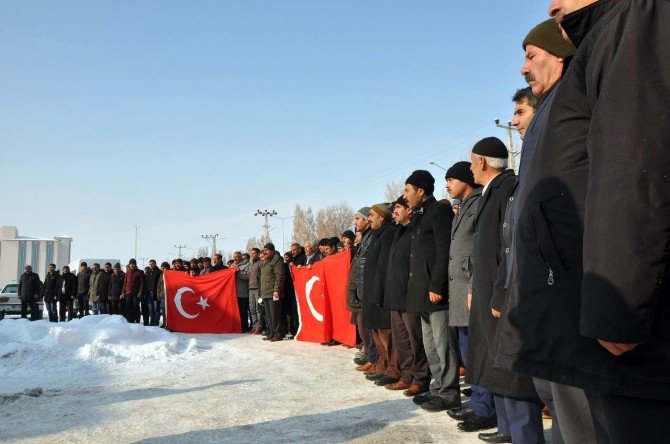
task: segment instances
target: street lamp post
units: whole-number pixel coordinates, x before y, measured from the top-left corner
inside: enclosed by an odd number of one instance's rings
[[[447,169],[436,163],[432,161],[428,163],[444,170],[445,171],[447,171]]]
[[[285,217],[280,217],[275,213],[276,214],[271,214],[270,217],[273,217],[281,220],[282,222],[282,242],[283,252],[287,251],[286,250],[285,241],[285,228],[284,221],[288,219],[291,219],[295,217],[294,215]]]

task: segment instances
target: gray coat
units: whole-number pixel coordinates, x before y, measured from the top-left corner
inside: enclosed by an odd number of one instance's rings
[[[250,264],[248,260],[244,259],[234,266],[237,266],[236,282],[237,298],[248,298],[249,282],[249,274],[248,272]]]
[[[470,193],[461,204],[458,214],[454,217],[451,234],[452,238],[449,253],[449,326],[456,327],[468,327],[470,312],[467,306],[468,295],[471,291],[472,264],[471,257],[473,249],[475,228],[475,222],[479,200],[483,189],[479,188]]]

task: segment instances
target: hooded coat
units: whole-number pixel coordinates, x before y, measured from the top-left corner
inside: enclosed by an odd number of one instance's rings
[[[503,330],[497,363],[545,379],[595,392],[670,401],[670,179],[670,119],[667,112],[670,95],[670,6],[667,1],[639,0],[602,0],[565,16],[561,26],[578,49],[558,88],[538,145],[518,195],[519,215],[515,231],[517,282],[510,301],[509,322]],[[638,344],[633,350],[615,357],[598,343],[598,339],[617,343]],[[621,198],[621,186],[625,186],[625,199]]]

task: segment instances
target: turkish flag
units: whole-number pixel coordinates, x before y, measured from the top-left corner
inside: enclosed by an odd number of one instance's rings
[[[296,337],[298,341],[315,342],[323,342],[334,339],[344,344],[354,346],[356,341],[356,326],[350,323],[351,315],[346,309],[346,298],[348,277],[350,266],[350,252],[344,252],[327,257],[311,266],[298,268],[291,267],[299,312],[300,318],[300,326]]]
[[[236,291],[236,269],[226,269],[196,277],[191,277],[183,271],[165,270],[164,275],[166,294],[166,312],[167,326],[170,330],[188,333],[241,333],[241,324]]]

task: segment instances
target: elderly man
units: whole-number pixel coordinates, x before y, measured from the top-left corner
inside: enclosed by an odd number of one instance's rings
[[[448,326],[448,263],[453,215],[449,202],[438,202],[433,195],[435,179],[427,170],[416,170],[406,180],[404,197],[413,211],[411,224],[410,270],[407,293],[406,312],[421,314],[423,344],[433,380],[429,387],[429,391],[415,396],[413,401],[427,411],[436,412],[461,406],[459,382],[459,371],[456,333]]]
[[[670,12],[666,2],[638,1],[554,0],[549,13],[557,18],[565,34],[578,48],[567,74],[557,88],[550,113],[518,195],[519,212],[515,234],[518,298],[509,308],[509,326],[503,339],[498,361],[539,378],[584,389],[599,427],[595,429],[600,442],[656,442],[665,436],[670,410],[670,327],[666,320],[670,317],[668,239],[670,220],[668,186],[670,121],[660,116],[665,112],[670,81],[670,61],[667,56],[670,39]],[[612,191],[625,188],[626,199]]]
[[[309,242],[305,242],[304,247],[306,257],[305,264],[306,266],[312,265],[318,261],[321,260],[321,256],[318,251],[317,252],[312,243],[308,241]]]
[[[255,247],[250,250],[250,256],[249,265],[247,269],[249,302],[249,308],[251,323],[251,334],[261,334],[265,329],[265,318],[262,304],[259,303],[260,295],[261,271],[262,263],[260,259],[260,250]]]
[[[250,330],[249,325],[249,265],[249,261],[245,260],[240,251],[236,251],[233,255],[233,263],[231,268],[235,268],[237,270],[236,277],[236,286],[238,305],[241,321],[241,331],[245,333]]]
[[[472,256],[473,268],[471,291],[471,310],[468,329],[469,341],[466,375],[466,381],[483,388],[494,394],[498,431],[491,434],[483,434],[479,437],[488,442],[544,443],[540,403],[532,381],[528,376],[495,367],[495,342],[498,319],[504,309],[501,305],[499,295],[504,292],[504,280],[500,282],[499,275],[505,276],[506,257],[510,250],[501,250],[501,229],[507,204],[516,184],[516,178],[512,170],[507,170],[508,154],[507,147],[496,137],[487,137],[476,143],[471,152],[471,169],[476,183],[483,186],[482,193],[475,218],[476,229]],[[457,425],[463,431],[476,431],[495,424],[490,420],[473,414]]]

